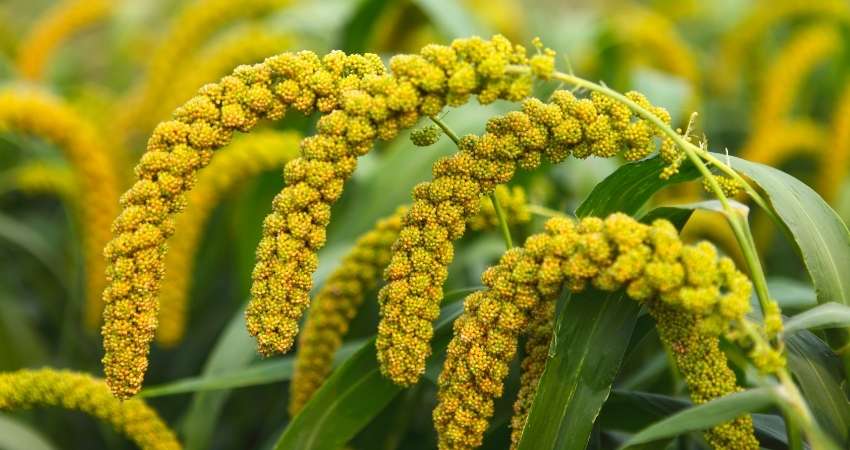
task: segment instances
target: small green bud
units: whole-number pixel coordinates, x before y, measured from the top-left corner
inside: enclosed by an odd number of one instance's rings
[[[410,135],[410,139],[413,144],[420,147],[425,147],[433,145],[440,139],[442,132],[438,126],[434,125],[429,125],[413,130]]]

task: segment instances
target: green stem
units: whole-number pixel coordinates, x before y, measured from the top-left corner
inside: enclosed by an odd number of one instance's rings
[[[786,426],[786,432],[789,446],[789,450],[803,450],[803,445],[802,438],[799,427],[796,422],[796,418],[790,414],[786,414],[785,418]]]
[[[781,384],[776,390],[778,403],[788,419],[794,422],[805,432],[811,447],[815,450],[838,450],[839,446],[832,441],[821,428],[815,420],[805,401],[787,369],[782,368],[776,374]],[[789,433],[789,441],[793,446],[793,441],[790,441],[791,437]]]
[[[493,204],[499,223],[501,232],[507,248],[509,251],[513,246],[512,240],[506,217],[502,207],[494,191],[488,195],[490,199]]]
[[[457,134],[444,122],[440,118],[433,116],[429,116],[430,120],[435,123],[439,127],[440,127],[445,134],[458,146],[460,140]]]
[[[496,196],[494,191],[489,194],[489,197],[493,204],[499,223],[501,232],[506,245],[507,249],[511,249],[513,246],[512,240],[504,211],[499,201]],[[460,140],[456,133],[445,123],[440,119],[434,116],[430,116],[431,121],[441,128],[443,131],[459,148]]]

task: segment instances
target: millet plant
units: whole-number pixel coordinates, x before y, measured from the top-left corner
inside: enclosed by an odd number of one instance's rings
[[[535,38],[527,48],[499,34],[425,45],[419,52],[386,58],[364,51],[278,51],[296,40],[258,23],[290,3],[283,0],[213,1],[184,8],[149,61],[146,74],[106,110],[115,127],[95,123],[73,104],[24,83],[0,90],[0,130],[12,142],[36,138],[58,148],[69,164],[26,161],[0,174],[0,196],[55,196],[72,210],[82,233],[86,326],[101,327],[103,380],[86,373],[96,368],[4,367],[0,375],[0,411],[53,406],[90,414],[144,449],[221,448],[329,449],[333,448],[546,449],[671,448],[835,450],[850,446],[850,285],[850,235],[844,222],[814,190],[774,166],[807,147],[813,155],[830,142],[842,167],[827,169],[817,187],[831,201],[847,171],[847,114],[834,117],[831,132],[814,120],[792,116],[795,93],[814,64],[839,49],[840,34],[828,25],[805,28],[787,43],[756,96],[751,133],[740,151],[714,149],[696,114],[673,115],[642,92],[618,90],[575,74],[569,61]],[[653,63],[697,86],[707,80],[720,93],[734,88],[727,78],[708,79],[669,19],[648,9],[628,9],[608,23],[618,46],[650,47]],[[39,80],[61,40],[113,13],[108,2],[67,1],[40,20],[17,58],[20,78]],[[756,241],[749,222],[754,213],[760,226],[780,229],[802,262],[817,302],[792,316],[768,271],[767,241]],[[618,166],[593,184],[580,202],[566,199],[551,175],[602,162]],[[240,414],[217,416],[244,401],[225,392],[251,386],[258,390]],[[772,15],[747,19],[763,27],[803,7],[785,5]],[[243,19],[252,23],[201,49],[212,34]],[[90,349],[74,347],[72,326],[59,337],[62,348],[89,356]],[[161,397],[194,392],[182,420],[174,412],[181,401]],[[682,230],[689,225],[718,242],[690,241]],[[740,49],[729,43],[721,56],[743,66]],[[266,422],[248,439],[237,431],[246,422]],[[694,90],[682,104],[696,108],[709,97]],[[137,161],[130,180],[125,175],[122,151]],[[0,220],[0,235],[30,236]],[[196,370],[204,358],[203,375],[183,378],[170,374]],[[244,305],[221,301],[233,293],[249,297]],[[132,152],[140,134],[148,136],[143,152]],[[403,171],[417,164],[432,169],[425,175]],[[226,325],[214,311],[238,312]],[[846,88],[833,110],[848,109]],[[51,366],[76,365],[60,357]],[[282,391],[266,384],[289,382]],[[379,177],[396,183],[369,184]],[[583,63],[595,67],[598,54]]]

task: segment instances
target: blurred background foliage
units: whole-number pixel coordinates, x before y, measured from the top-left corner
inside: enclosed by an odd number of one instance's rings
[[[536,35],[561,55],[560,66],[621,91],[637,89],[669,111],[682,129],[696,111],[696,134],[710,136],[710,147],[781,168],[815,188],[847,220],[850,216],[850,45],[850,5],[843,0],[702,1],[690,0],[604,1],[433,0],[221,1],[109,0],[87,1],[6,0],[0,4],[0,90],[48,93],[95,127],[124,190],[152,128],[205,82],[215,81],[236,66],[287,50],[374,52],[384,57],[417,50],[429,42],[447,43],[454,37],[499,33],[527,45]],[[0,126],[0,371],[49,365],[100,374],[101,347],[97,330],[83,325],[86,269],[83,260],[80,182],[61,149],[38,137]],[[256,360],[241,314],[262,219],[283,182],[279,168],[240,182],[210,215],[193,268],[188,331],[179,346],[153,349],[147,386],[244,367]],[[287,385],[284,381],[234,389],[151,397],[149,401],[176,430],[189,448],[267,448],[287,422]],[[316,278],[319,286],[358,236],[409,199],[412,185],[429,178],[431,163],[454,150],[448,138],[427,149],[413,149],[405,134],[364,157],[336,207]],[[432,448],[436,445],[430,418],[436,388],[427,382],[395,399],[352,443],[357,449]],[[513,184],[525,187],[530,203],[571,213],[597,183],[617,168],[617,161],[592,159],[521,174]],[[122,448],[130,445],[88,417],[54,410],[39,410],[0,416],[0,429],[39,434],[46,448]],[[774,292],[787,312],[814,305],[814,293],[792,246],[763,215],[753,214],[751,221]],[[614,387],[683,396],[685,385],[669,364],[653,331],[648,331],[627,358]],[[496,232],[469,236],[459,243],[446,291],[477,285],[479,275],[504,248]],[[737,248],[724,220],[712,212],[698,212],[684,229],[688,239],[709,238],[735,258]],[[449,111],[443,119],[459,133],[481,132],[488,117],[513,107],[501,101],[486,107],[473,104]],[[662,192],[653,202],[657,205],[694,202],[706,196],[698,183],[685,183]],[[373,335],[377,316],[375,301],[368,301],[348,336],[353,340]],[[499,405],[503,422],[488,434],[486,448],[506,448],[508,400]],[[293,115],[267,128],[310,134],[314,121]],[[592,448],[609,448],[617,434],[608,430],[594,434]],[[693,435],[673,441],[670,448],[705,448],[699,437]],[[513,232],[523,236],[540,225],[542,216]],[[505,399],[516,386],[515,375]]]

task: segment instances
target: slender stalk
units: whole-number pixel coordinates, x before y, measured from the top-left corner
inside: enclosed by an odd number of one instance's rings
[[[489,196],[489,197],[493,204],[499,223],[501,232],[506,245],[507,249],[511,249],[513,244],[505,213],[494,191]],[[439,118],[431,115],[430,118],[436,125],[440,127],[447,136],[459,147],[459,138],[455,132],[444,122]]]
[[[494,191],[488,195],[493,204],[500,225],[500,229],[507,248],[509,251],[513,246],[513,244],[509,228],[508,227],[507,220],[503,209]]]
[[[790,450],[803,450],[803,445],[802,438],[799,427],[796,423],[796,419],[790,415],[785,415],[786,432],[787,436]]]
[[[796,423],[804,430],[813,449],[818,450],[839,450],[839,446],[832,441],[820,427],[814,418],[808,406],[787,370],[783,368],[776,374],[781,384],[776,389],[779,404],[787,418],[790,416],[796,419]]]
[[[433,122],[442,129],[442,130],[458,147],[460,139],[456,133],[444,122],[439,118],[435,116],[429,116],[432,122]]]

